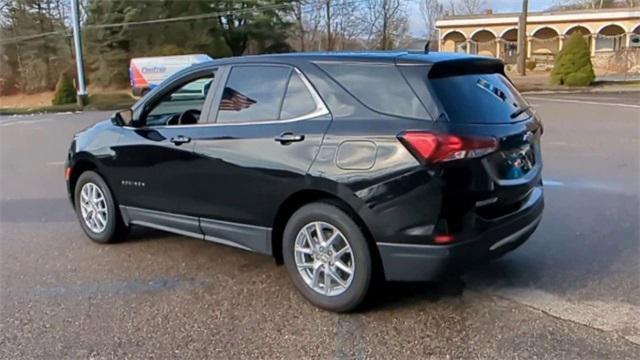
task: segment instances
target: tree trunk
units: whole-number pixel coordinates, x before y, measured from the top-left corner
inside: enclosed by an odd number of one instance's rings
[[[44,39],[42,42],[42,56],[44,57],[45,69],[44,85],[47,90],[52,90],[52,82],[51,77],[52,73],[50,59],[50,52],[48,42]],[[41,2],[37,2],[36,5],[39,22],[39,27],[40,33],[45,33],[43,10]]]
[[[388,0],[383,0],[382,8],[383,14],[382,13],[383,18],[381,40],[381,49],[383,50],[387,50],[388,46],[388,34],[389,12],[389,7]]]
[[[331,0],[326,0],[326,9],[327,33],[327,50],[332,52],[333,48],[332,28],[331,9]]]
[[[299,34],[300,51],[304,52],[305,50],[306,52],[305,36],[304,21],[303,17],[304,15],[302,5],[299,1],[296,5],[297,18]]]

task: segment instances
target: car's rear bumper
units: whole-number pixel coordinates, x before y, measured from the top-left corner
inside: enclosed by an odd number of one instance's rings
[[[477,261],[494,258],[514,249],[526,241],[536,229],[541,219],[544,206],[543,191],[541,187],[536,187],[524,205],[516,212],[491,221],[489,227],[481,234],[471,239],[449,245],[430,245],[381,243],[377,244],[384,268],[385,278],[389,281],[425,281],[436,280],[450,270],[464,267]]]

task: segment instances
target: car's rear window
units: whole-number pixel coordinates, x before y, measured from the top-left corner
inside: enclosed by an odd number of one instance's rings
[[[442,104],[450,121],[460,123],[507,123],[519,121],[528,118],[531,114],[527,111],[517,111],[528,106],[526,101],[503,75],[498,73],[491,74],[471,74],[438,78],[430,80],[436,96]]]
[[[319,63],[318,65],[367,107],[377,112],[396,116],[425,119],[430,118],[420,101],[409,86],[402,75],[394,64],[343,63]]]

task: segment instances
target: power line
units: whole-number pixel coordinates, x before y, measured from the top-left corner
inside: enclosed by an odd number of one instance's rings
[[[203,14],[182,16],[170,18],[146,20],[127,22],[103,24],[93,24],[85,25],[83,29],[99,29],[129,26],[177,22],[191,20],[201,20],[220,16],[240,14],[268,10],[275,10],[290,6],[290,4],[273,4],[252,8],[240,9],[223,11]],[[0,44],[13,43],[21,41],[27,41],[54,35],[72,36],[67,30],[59,30],[50,32],[31,35],[19,36],[0,40]],[[354,0],[354,1],[333,5],[334,9],[348,6],[369,1],[367,0]],[[302,13],[307,13],[313,11],[313,9],[307,9]]]
[[[31,35],[19,36],[11,38],[3,39],[0,42],[0,44],[18,42],[23,41],[32,40],[49,36],[54,35],[67,33],[66,36],[70,36],[66,30],[61,30],[59,31],[55,31],[42,33]]]
[[[274,10],[291,5],[287,4],[274,4],[251,8],[241,9],[222,11],[210,13],[195,15],[182,16],[170,18],[147,20],[129,22],[102,24],[90,24],[83,27],[86,29],[96,29],[143,25],[148,24],[154,24],[175,22],[191,20],[199,20],[222,16],[240,14],[268,10]],[[19,36],[0,40],[0,44],[22,41],[32,40],[53,35],[61,35],[70,36],[67,30],[58,30],[60,31],[55,31],[31,35]]]
[[[101,24],[96,24],[88,25],[85,27],[91,29],[96,28],[108,28],[125,26],[129,26],[175,22],[190,20],[197,20],[228,15],[240,14],[266,10],[273,10],[290,6],[287,4],[275,4],[273,5],[267,5],[259,7],[242,9],[230,10],[218,12],[196,15],[192,15],[161,19],[147,20],[121,23]]]

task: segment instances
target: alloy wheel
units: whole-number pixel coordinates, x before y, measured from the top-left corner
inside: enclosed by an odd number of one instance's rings
[[[334,226],[326,222],[316,221],[306,224],[298,233],[295,241],[294,256],[295,264],[300,275],[306,284],[317,293],[327,296],[338,296],[347,290],[353,279],[355,271],[354,255],[348,239]]]
[[[93,232],[97,234],[104,231],[108,222],[108,209],[105,197],[101,189],[96,184],[89,182],[84,184],[80,193],[80,207],[82,218],[86,226]]]

